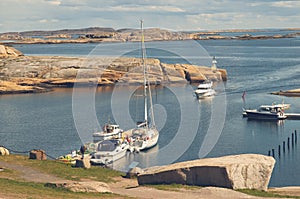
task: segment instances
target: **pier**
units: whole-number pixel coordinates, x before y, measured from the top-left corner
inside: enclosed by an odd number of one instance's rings
[[[300,113],[286,113],[284,114],[288,117],[285,119],[296,120],[300,120]]]
[[[278,145],[278,149],[277,152],[278,156],[277,157],[280,158],[282,153],[284,156],[286,152],[288,153],[295,148],[296,148],[297,142],[297,130],[295,130],[291,135],[291,140],[289,135],[287,138],[287,142],[285,141],[282,142],[282,146],[281,144]],[[276,158],[276,153],[275,154],[276,148],[271,148],[273,149],[268,150],[268,156],[273,156],[271,157]],[[286,145],[287,147],[287,152],[286,149]],[[290,146],[291,143],[291,148]]]

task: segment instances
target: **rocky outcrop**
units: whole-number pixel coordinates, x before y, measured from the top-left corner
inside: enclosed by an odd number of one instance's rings
[[[0,156],[3,155],[9,155],[10,154],[8,149],[7,149],[4,147],[0,147]]]
[[[292,90],[283,91],[281,90],[276,92],[272,92],[271,94],[276,95],[280,95],[290,97],[300,97],[300,89],[294,89]]]
[[[23,54],[19,51],[12,47],[9,47],[4,45],[0,45],[0,58],[9,57],[13,57],[22,56]]]
[[[73,192],[83,192],[102,193],[111,193],[111,191],[109,187],[106,183],[102,182],[94,181],[82,181],[78,182],[74,182],[58,183],[46,183],[45,185],[46,187],[57,188],[64,188],[69,190]]]
[[[69,39],[73,37],[69,34],[56,34],[54,35],[45,36],[45,38],[49,39],[56,38],[65,39]]]
[[[267,156],[255,154],[244,154],[240,155],[235,155],[216,158],[210,158],[172,164],[165,166],[152,167],[144,170],[144,172],[138,176],[138,182],[140,185],[149,184],[173,184],[171,183],[203,186],[212,186],[229,188],[234,189],[248,189],[267,190],[268,185],[275,162],[274,158]]]
[[[143,169],[142,169],[138,167],[133,167],[135,168],[131,168],[126,174],[126,178],[134,178],[138,176],[138,175],[143,173],[144,172]]]
[[[141,59],[137,58],[122,57],[118,58],[109,57],[103,58],[64,57],[52,56],[22,56],[20,57],[12,57],[0,60],[0,93],[10,93],[43,92],[47,91],[53,87],[72,87],[75,83],[88,86],[96,84],[100,86],[102,85],[127,84],[139,84],[143,83],[143,70],[141,66]],[[149,79],[152,84],[164,84],[173,83],[200,82],[209,79],[216,81],[227,80],[226,70],[220,69],[216,71],[212,71],[209,67],[184,64],[168,64],[162,63],[157,59],[147,59],[146,62],[149,67]]]
[[[196,33],[198,34],[193,34],[191,37],[196,40],[257,40],[272,39],[291,38],[293,38],[297,36],[297,33],[293,34],[289,34],[281,35],[280,34],[274,35],[252,35],[248,34],[235,36],[223,36],[218,34],[214,35],[210,35],[202,34]]]

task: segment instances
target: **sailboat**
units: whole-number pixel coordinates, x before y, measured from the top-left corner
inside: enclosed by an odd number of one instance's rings
[[[144,121],[137,124],[137,127],[132,131],[132,135],[130,141],[131,151],[139,151],[148,149],[156,145],[158,141],[159,135],[159,133],[157,129],[156,129],[154,117],[153,106],[151,91],[150,82],[148,78],[148,67],[146,63],[146,52],[144,40],[143,21],[142,19],[141,22],[141,43],[142,59],[143,75],[144,79],[143,83],[144,111]],[[148,117],[148,98],[149,96],[150,114],[151,123],[149,122]]]

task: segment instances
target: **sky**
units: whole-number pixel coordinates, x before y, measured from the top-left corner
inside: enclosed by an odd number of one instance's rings
[[[111,0],[107,1],[101,0],[0,0],[0,32],[39,30],[50,30],[95,27],[110,27],[115,29],[128,28],[139,28],[139,20],[143,18],[145,28],[155,27],[160,28],[177,31],[188,30],[209,30],[232,29],[281,28],[300,28],[300,0],[279,1],[271,0],[169,0]]]

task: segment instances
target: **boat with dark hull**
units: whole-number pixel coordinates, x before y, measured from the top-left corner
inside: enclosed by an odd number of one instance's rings
[[[268,110],[262,108],[258,109],[252,109],[244,110],[243,115],[243,116],[248,118],[249,119],[266,120],[283,120],[287,118],[287,117],[281,108],[277,107],[273,107],[269,109],[266,109]]]

